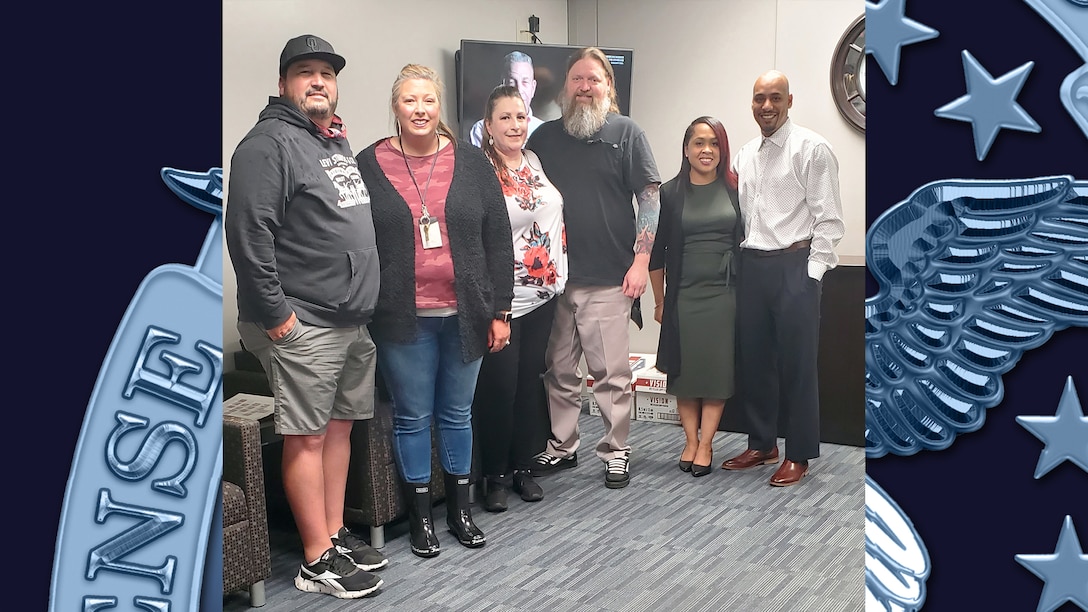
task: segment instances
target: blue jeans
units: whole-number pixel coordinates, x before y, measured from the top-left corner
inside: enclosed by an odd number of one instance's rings
[[[458,316],[445,317],[417,317],[417,335],[412,343],[377,342],[378,364],[393,400],[394,431],[393,448],[402,477],[409,483],[419,484],[431,481],[431,423],[433,419],[438,429],[439,458],[446,472],[453,475],[468,475],[471,469],[472,447],[471,408],[482,358],[464,364],[462,358]]]

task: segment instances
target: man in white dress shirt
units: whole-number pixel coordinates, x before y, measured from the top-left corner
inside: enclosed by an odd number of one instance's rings
[[[769,481],[773,487],[799,484],[808,471],[809,460],[819,456],[819,405],[817,365],[822,277],[838,263],[834,249],[844,234],[838,176],[838,163],[829,143],[817,133],[793,123],[787,115],[793,101],[786,75],[771,70],[758,78],[753,88],[752,111],[763,135],[746,143],[736,154],[733,165],[739,176],[740,207],[745,225],[745,238],[741,244],[740,286],[738,292],[738,345],[743,413],[749,428],[748,450],[722,463],[725,470],[739,470],[780,462],[776,437],[785,437],[785,459]],[[786,418],[785,432],[778,432],[780,410]]]

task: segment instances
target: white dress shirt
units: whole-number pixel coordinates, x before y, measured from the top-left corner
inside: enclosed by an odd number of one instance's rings
[[[758,137],[743,145],[734,158],[733,167],[738,174],[740,207],[745,225],[745,237],[740,247],[758,250],[779,250],[806,239],[811,239],[808,272],[810,277],[821,281],[825,272],[837,265],[838,259],[834,249],[844,234],[838,175],[838,163],[829,143],[818,134],[787,119],[781,127],[769,137]]]

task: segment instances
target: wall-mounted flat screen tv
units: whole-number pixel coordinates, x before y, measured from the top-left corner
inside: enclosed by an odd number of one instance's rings
[[[461,138],[478,145],[478,140],[473,138],[473,127],[482,119],[487,99],[493,89],[500,84],[517,85],[529,102],[532,118],[529,128],[534,129],[539,123],[560,117],[560,110],[555,97],[562,91],[568,58],[581,47],[572,45],[553,45],[474,40],[463,40],[455,56],[458,101],[457,112]],[[629,49],[599,47],[609,59],[615,76],[615,85],[621,114],[629,115],[630,107],[633,50]]]

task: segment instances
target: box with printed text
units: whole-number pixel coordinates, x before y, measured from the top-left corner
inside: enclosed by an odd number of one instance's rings
[[[652,368],[656,358],[655,354],[648,354],[632,353],[629,358],[632,370],[632,393],[634,396],[634,387],[640,373],[648,368]],[[588,413],[599,417],[600,413],[599,407],[593,395],[593,377],[586,374],[585,381],[585,390],[582,397],[583,405],[588,405]],[[630,415],[631,420],[637,420],[637,415],[635,402],[633,397]]]
[[[659,371],[655,367],[641,371],[636,378],[634,385],[635,399],[636,419],[640,421],[658,422],[680,424],[676,403],[676,397],[667,393],[667,375]]]

